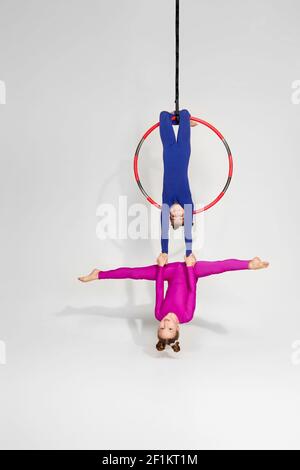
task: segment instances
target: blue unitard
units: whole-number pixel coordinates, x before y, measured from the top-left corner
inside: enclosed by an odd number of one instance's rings
[[[168,253],[170,208],[174,203],[178,203],[184,210],[184,226],[186,250],[186,255],[189,256],[192,252],[192,234],[193,212],[194,206],[189,185],[188,172],[189,161],[191,152],[190,135],[191,131],[190,124],[190,113],[186,110],[179,111],[179,128],[176,142],[172,118],[173,114],[165,111],[160,113],[160,134],[163,147],[163,158],[164,168],[161,223],[162,230],[161,237],[161,245],[163,253]]]

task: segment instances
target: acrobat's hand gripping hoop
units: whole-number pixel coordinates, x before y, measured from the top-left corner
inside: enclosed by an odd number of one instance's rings
[[[211,129],[220,139],[225,147],[227,153],[229,166],[228,171],[228,175],[226,183],[224,187],[220,193],[213,201],[201,208],[194,210],[194,215],[205,211],[209,209],[219,202],[225,194],[231,182],[233,171],[233,161],[230,148],[228,144],[223,136],[214,126],[207,122],[203,120],[196,117],[191,117],[190,119],[199,123]],[[134,173],[136,181],[141,191],[145,197],[148,201],[159,209],[161,209],[161,205],[154,201],[148,194],[145,190],[142,184],[139,176],[138,167],[138,161],[139,155],[142,145],[146,139],[155,129],[159,127],[159,122],[148,129],[148,130],[143,136],[140,141],[137,147],[134,158]],[[175,117],[172,119],[176,119]]]

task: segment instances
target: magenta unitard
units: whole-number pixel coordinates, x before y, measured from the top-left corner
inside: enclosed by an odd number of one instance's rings
[[[228,271],[244,270],[249,268],[249,260],[242,260],[231,259],[220,261],[199,261],[192,267],[187,267],[185,263],[175,262],[162,267],[155,265],[146,267],[130,268],[125,267],[107,271],[100,271],[98,275],[99,279],[131,279],[156,281],[156,297],[155,316],[158,321],[162,320],[167,314],[171,312],[176,314],[180,323],[186,323],[192,320],[196,304],[196,286],[199,278],[221,273]],[[164,297],[164,281],[168,281],[168,289]]]

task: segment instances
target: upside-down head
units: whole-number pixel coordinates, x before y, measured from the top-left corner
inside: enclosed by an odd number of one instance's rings
[[[156,344],[156,348],[159,352],[165,350],[166,346],[170,345],[175,353],[180,351],[180,346],[178,341],[179,337],[179,325],[178,320],[176,314],[170,313],[160,321],[157,334],[159,342]]]
[[[184,210],[180,204],[176,203],[172,205],[170,209],[170,221],[173,228],[175,230],[184,225]]]

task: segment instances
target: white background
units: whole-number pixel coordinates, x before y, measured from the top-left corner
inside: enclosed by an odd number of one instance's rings
[[[272,263],[268,271],[232,273],[201,280],[198,285],[198,303],[193,322],[181,328],[181,353],[155,351],[156,322],[153,315],[154,285],[143,281],[106,281],[82,286],[75,278],[96,266],[103,269],[152,264],[159,251],[159,240],[98,240],[96,209],[103,203],[117,204],[119,195],[128,196],[128,204],[145,202],[134,181],[132,169],[133,152],[143,132],[157,120],[161,109],[174,110],[174,2],[157,0],[104,1],[100,0],[0,0],[0,78],[6,84],[6,104],[0,104],[1,305],[0,338],[6,344],[6,365],[0,365],[0,442],[3,449],[89,449],[178,449],[299,448],[300,366],[292,363],[293,342],[300,339],[299,299],[299,127],[300,105],[292,104],[293,82],[300,79],[299,43],[300,3],[296,0],[240,0],[181,1],[180,105],[195,115],[214,123],[228,139],[235,161],[234,181],[224,199],[201,219],[204,236],[201,250],[196,252],[198,259],[250,258],[258,254]],[[223,187],[227,166],[221,143],[199,126],[192,131],[191,183],[195,199],[208,202]],[[161,149],[157,133],[145,144],[141,158],[141,176],[148,191],[159,200],[161,188]],[[183,259],[183,243],[171,247],[175,260]]]

